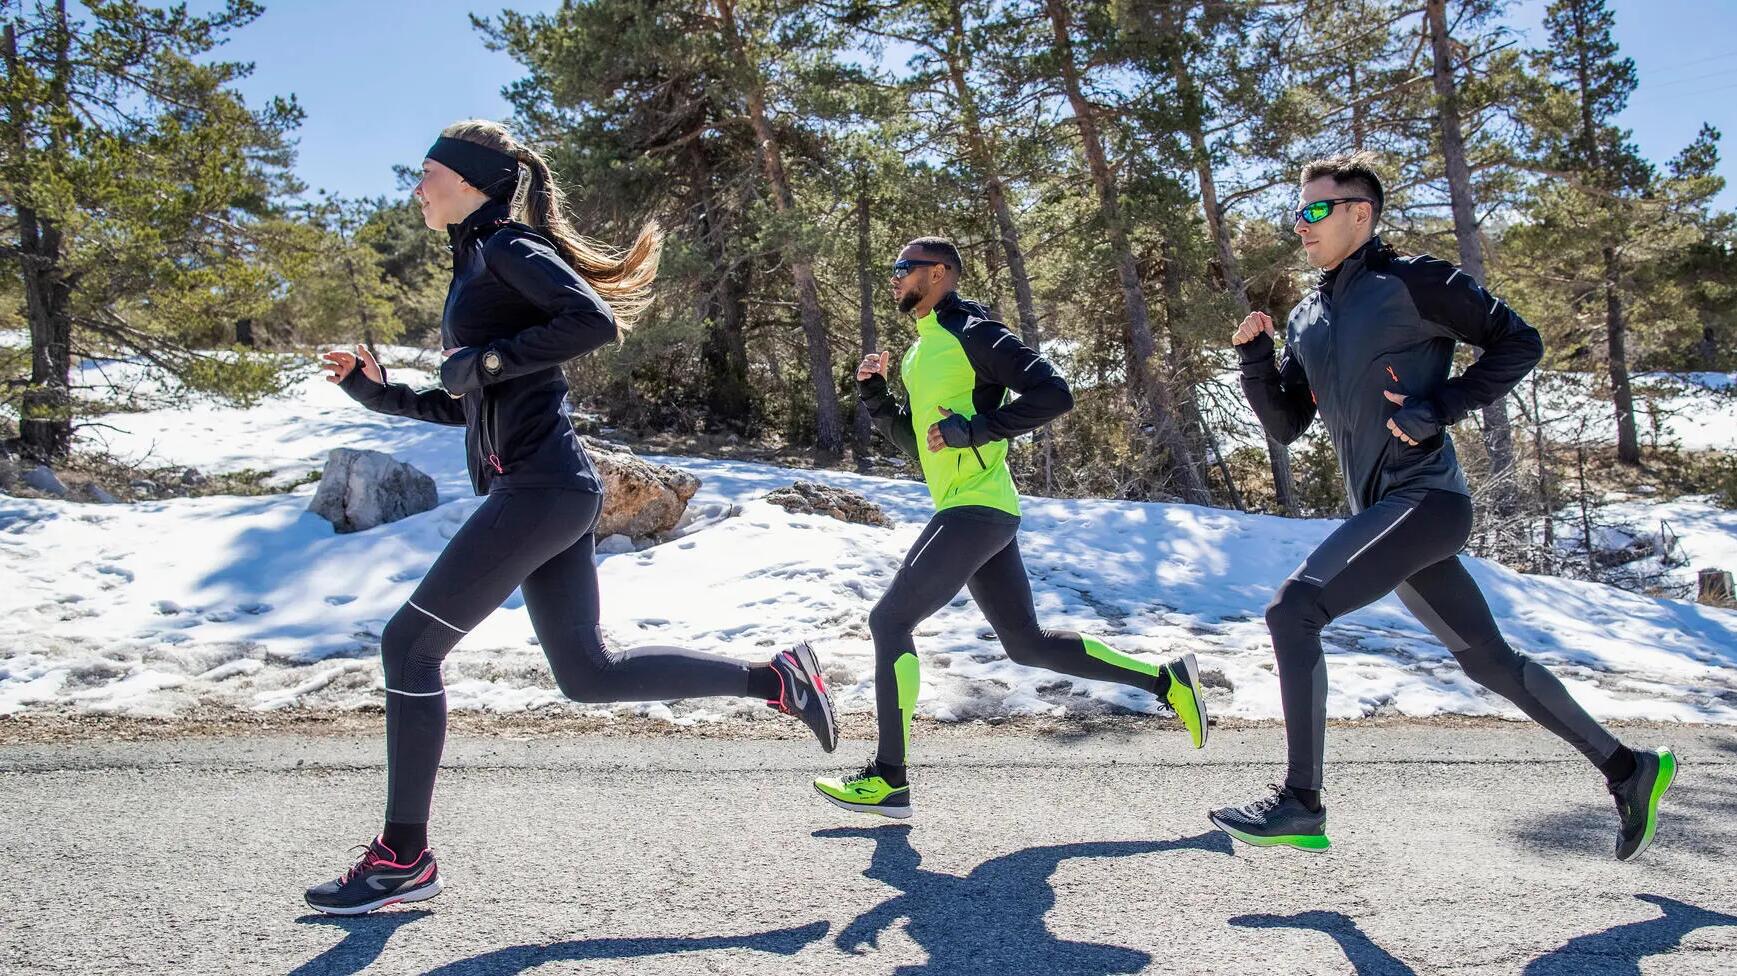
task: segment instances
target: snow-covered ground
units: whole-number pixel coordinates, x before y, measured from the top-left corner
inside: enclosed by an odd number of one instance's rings
[[[104,418],[124,430],[92,431],[114,454],[217,471],[247,467],[294,475],[319,467],[331,447],[371,447],[406,459],[435,477],[442,501],[434,511],[366,532],[341,536],[306,510],[313,486],[273,496],[180,499],[109,506],[0,496],[0,612],[9,625],[0,653],[0,713],[51,707],[131,714],[174,714],[200,703],[267,709],[295,706],[342,709],[379,703],[378,634],[454,531],[478,505],[465,480],[460,430],[372,415],[312,374],[288,395],[245,410],[201,405]],[[703,479],[694,527],[672,543],[600,559],[606,633],[615,644],[682,644],[755,660],[799,637],[815,641],[846,711],[872,709],[872,652],[865,619],[930,512],[927,494],[917,483],[706,459],[666,458]],[[1191,650],[1228,685],[1213,690],[1217,714],[1275,718],[1280,712],[1262,610],[1276,584],[1335,526],[1178,505],[1028,499],[1021,541],[1041,617],[1048,626],[1092,632],[1124,650],[1158,659]],[[1737,613],[1643,597],[1595,584],[1522,575],[1473,559],[1473,569],[1514,644],[1548,662],[1599,716],[1737,723]],[[1111,685],[1067,679],[1009,663],[964,595],[918,630],[924,666],[920,712],[945,719],[1154,709],[1150,697]],[[1392,597],[1329,628],[1332,716],[1518,713],[1469,683],[1440,645]],[[595,709],[563,702],[549,678],[517,595],[462,642],[447,663],[450,699],[454,707],[508,711],[536,708]],[[801,477],[862,491],[897,521],[889,530],[788,513],[759,499]],[[679,721],[768,718],[758,703],[705,700],[622,708]],[[1717,511],[1696,514],[1718,559],[1730,552],[1734,527]],[[1688,514],[1665,515],[1681,533]]]
[[[1737,572],[1737,511],[1719,507],[1712,496],[1687,496],[1667,501],[1621,500],[1603,503],[1594,510],[1593,541],[1595,548],[1608,551],[1621,550],[1638,544],[1650,553],[1619,568],[1636,579],[1655,580],[1657,586],[1692,596],[1697,590],[1697,571],[1707,567]],[[1583,555],[1585,548],[1578,509],[1564,508],[1557,525],[1559,547]]]

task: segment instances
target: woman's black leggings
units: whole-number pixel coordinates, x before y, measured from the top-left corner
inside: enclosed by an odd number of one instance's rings
[[[600,635],[594,528],[601,512],[602,495],[566,489],[508,489],[491,493],[454,536],[404,606],[389,621],[381,637],[385,676],[388,779],[387,821],[408,824],[426,823],[445,736],[447,711],[441,662],[459,640],[505,601],[516,588],[521,588],[528,614],[561,692],[572,700],[588,702],[653,701],[706,696],[747,695],[749,664],[730,658],[672,647],[649,646],[611,653]]]
[[[1327,538],[1284,583],[1265,613],[1275,649],[1288,744],[1288,787],[1318,791],[1322,786],[1327,678],[1320,634],[1329,622],[1396,590],[1405,606],[1447,646],[1470,678],[1515,703],[1523,712],[1602,767],[1621,748],[1618,741],[1573,700],[1557,678],[1503,640],[1483,596],[1457,556],[1468,538],[1472,522],[1471,499],[1455,492],[1433,490],[1386,498],[1351,518]]]

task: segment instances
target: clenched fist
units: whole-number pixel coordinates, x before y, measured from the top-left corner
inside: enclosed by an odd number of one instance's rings
[[[1250,313],[1240,324],[1235,331],[1232,338],[1233,345],[1242,345],[1252,341],[1263,332],[1270,336],[1274,334],[1274,325],[1270,316],[1263,312],[1256,311]]]

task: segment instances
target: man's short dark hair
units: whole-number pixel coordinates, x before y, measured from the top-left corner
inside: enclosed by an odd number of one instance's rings
[[[1373,217],[1379,219],[1384,206],[1384,192],[1381,182],[1374,169],[1376,158],[1369,152],[1356,152],[1317,159],[1306,164],[1302,171],[1301,182],[1307,183],[1323,177],[1332,177],[1336,184],[1350,195],[1365,196],[1373,199]]]
[[[956,245],[948,239],[937,236],[926,236],[913,239],[907,245],[921,248],[924,252],[935,258],[945,260],[955,272],[961,272],[963,265],[961,254]]]

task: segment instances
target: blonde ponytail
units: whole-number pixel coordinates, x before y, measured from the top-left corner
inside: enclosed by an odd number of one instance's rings
[[[511,216],[549,239],[566,262],[609,304],[620,330],[626,333],[654,299],[652,288],[658,270],[664,232],[655,220],[647,221],[626,251],[618,251],[577,232],[565,215],[565,194],[542,155],[515,140],[501,124],[486,120],[467,120],[447,127],[441,135],[478,144],[510,155],[519,162],[519,178],[509,205]]]

